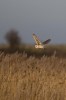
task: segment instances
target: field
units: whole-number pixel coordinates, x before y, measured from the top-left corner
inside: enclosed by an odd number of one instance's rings
[[[57,57],[55,52],[52,56],[48,56],[44,55],[41,57],[35,56],[36,52],[37,51],[31,50],[35,52],[35,54],[28,56],[25,52],[21,53],[16,52],[12,53],[5,53],[4,51],[0,53],[0,100],[66,100],[66,58],[64,56],[60,57],[61,56]],[[40,56],[41,52],[40,49],[38,52]],[[30,54],[32,53],[29,50]],[[66,51],[62,52],[65,53],[65,52]],[[56,48],[55,50],[57,50]],[[63,50],[65,50],[64,48]],[[28,52],[28,49],[27,50]],[[60,53],[61,55],[61,52]]]
[[[25,45],[21,45],[17,48],[11,48],[7,45],[0,45],[0,52],[4,52],[5,55],[9,54],[13,54],[13,53],[17,52],[22,54],[23,52],[27,53],[28,58],[30,56],[34,56],[38,58],[42,57],[44,55],[48,57],[49,57],[55,54],[56,57],[62,58],[66,58],[66,44],[61,44],[63,45],[59,44],[61,45],[48,45],[50,46],[46,45],[48,46],[44,49],[35,49],[34,45],[27,45],[23,44]]]

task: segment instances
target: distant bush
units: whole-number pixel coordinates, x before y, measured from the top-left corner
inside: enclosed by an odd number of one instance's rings
[[[13,29],[12,29],[7,32],[5,37],[11,48],[12,47],[19,47],[17,46],[21,43],[21,39],[18,35],[18,31],[17,31]]]

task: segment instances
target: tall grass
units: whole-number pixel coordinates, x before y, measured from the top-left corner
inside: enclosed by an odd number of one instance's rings
[[[64,58],[59,58],[54,56],[56,55],[54,55],[50,57],[42,56],[44,57],[38,58],[33,57],[35,56],[30,56],[28,59],[27,54],[24,53],[22,54],[15,53],[10,55],[11,54],[7,54],[5,57],[4,53],[1,53],[0,56],[0,100],[66,100],[66,59]]]

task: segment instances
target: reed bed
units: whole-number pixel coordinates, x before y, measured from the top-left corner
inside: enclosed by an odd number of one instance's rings
[[[16,52],[17,53],[4,55],[4,53],[0,53],[0,100],[66,100],[66,59],[64,58],[60,58],[54,56],[56,55],[54,55],[50,57],[44,56],[44,54],[41,58],[37,58],[34,56],[27,57],[27,54],[24,53],[20,54]]]

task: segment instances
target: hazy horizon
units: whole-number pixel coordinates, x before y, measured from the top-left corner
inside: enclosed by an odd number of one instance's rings
[[[52,39],[51,43],[57,43],[61,44],[66,43],[66,0],[54,0],[56,1],[52,0],[31,0],[33,1],[29,0],[1,0],[0,3],[0,43],[5,43],[4,36],[9,29],[14,28],[18,31],[19,31],[19,36],[21,36],[21,37],[25,43],[34,43],[34,41],[32,37],[32,32],[35,32],[42,41],[46,40],[46,39],[50,38]]]

